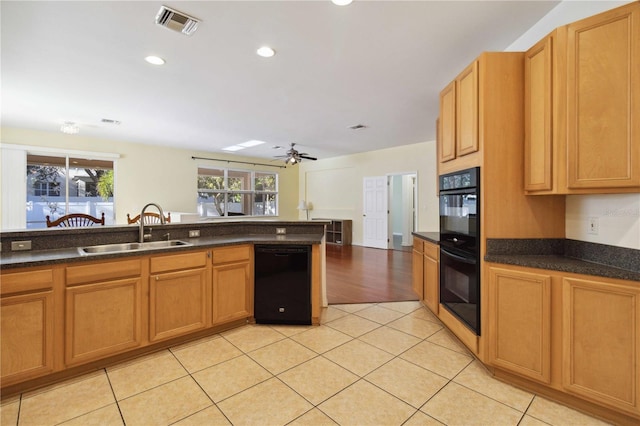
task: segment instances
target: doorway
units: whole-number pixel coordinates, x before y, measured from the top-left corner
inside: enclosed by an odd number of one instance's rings
[[[394,250],[407,251],[412,251],[412,247],[413,241],[412,234],[417,228],[417,173],[388,174],[389,184],[389,248]]]
[[[412,172],[389,174],[385,176],[369,177],[364,177],[363,200],[363,241],[362,245],[366,247],[407,251],[412,251],[412,232],[418,228],[417,213],[417,172]]]

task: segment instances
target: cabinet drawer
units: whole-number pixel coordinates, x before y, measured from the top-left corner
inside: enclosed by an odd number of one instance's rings
[[[239,261],[249,260],[251,257],[252,246],[248,245],[244,245],[240,246],[233,246],[221,248],[217,248],[213,250],[213,264],[218,264]]]
[[[438,260],[439,258],[439,246],[435,245],[436,244],[425,243],[424,246],[424,254],[434,260]]]
[[[84,265],[72,266],[66,267],[66,282],[67,286],[94,282],[103,281],[109,281],[121,278],[132,277],[141,275],[142,267],[140,258],[131,259],[100,263],[95,263]]]
[[[50,269],[43,269],[45,270],[29,271],[23,272],[2,274],[2,285],[0,291],[2,295],[23,292],[52,288],[53,284],[53,271]]]
[[[176,254],[151,257],[150,270],[152,274],[157,273],[175,270],[179,270],[197,268],[206,266],[207,262],[207,251],[202,251],[200,252],[192,252],[181,254]]]
[[[413,241],[413,250],[419,252],[419,253],[423,253],[423,241],[417,238],[414,238]]]

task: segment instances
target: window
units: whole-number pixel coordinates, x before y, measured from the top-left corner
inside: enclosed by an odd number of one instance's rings
[[[27,164],[26,168],[27,182],[27,209],[26,222],[27,228],[46,228],[46,216],[50,216],[51,220],[70,213],[83,213],[98,217],[104,212],[106,223],[113,223],[114,212],[113,185],[113,161],[82,158],[75,156],[36,155],[27,153]]]
[[[242,216],[277,216],[277,173],[200,167],[198,171],[198,209],[201,216],[219,217]]]

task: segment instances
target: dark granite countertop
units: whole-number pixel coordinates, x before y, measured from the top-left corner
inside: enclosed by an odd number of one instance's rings
[[[440,239],[440,235],[439,232],[412,232],[412,235],[419,238],[430,242],[435,244],[439,244]]]
[[[106,259],[127,257],[175,252],[251,243],[256,244],[270,244],[283,245],[287,244],[302,245],[320,244],[324,234],[288,234],[284,235],[266,234],[250,234],[244,235],[239,234],[235,235],[226,235],[196,238],[183,238],[192,245],[158,249],[136,250],[135,251],[98,254],[80,254],[78,247],[27,251],[3,252],[0,256],[0,268],[9,269],[21,267],[39,266],[73,262],[96,261]]]
[[[488,262],[573,273],[620,279],[640,282],[640,250],[566,239],[488,239],[484,260]]]

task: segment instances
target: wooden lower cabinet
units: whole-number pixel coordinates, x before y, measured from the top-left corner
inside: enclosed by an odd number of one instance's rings
[[[53,274],[51,269],[2,274],[2,297],[0,302],[1,352],[1,379],[3,386],[9,385],[48,374],[54,370],[54,318]],[[20,294],[21,290],[29,292]]]
[[[151,257],[151,275],[149,281],[149,340],[153,342],[182,335],[208,327],[211,323],[210,316],[211,307],[210,298],[210,271],[208,263],[209,251],[183,254]]]
[[[498,377],[516,383],[542,395],[546,394],[577,407],[611,419],[616,423],[624,424],[640,422],[640,286],[634,282],[557,271],[491,263],[487,263],[487,343],[488,361]]]
[[[143,319],[142,314],[143,300],[142,259],[137,259],[79,265],[67,267],[67,285],[65,292],[65,365],[74,365],[92,361],[139,347],[143,342],[142,329]],[[107,275],[112,278],[106,280]]]
[[[489,340],[489,362],[494,365],[539,382],[551,383],[551,276],[546,274],[537,274],[511,269],[491,267],[489,271],[488,296]]]
[[[424,280],[423,250],[423,240],[414,237],[413,241],[412,260],[412,288],[420,300],[422,300],[424,296],[423,292]]]
[[[562,385],[566,391],[640,416],[640,376],[639,372],[640,356],[640,287],[615,284],[594,279],[563,278],[562,328],[563,332],[562,362]]]
[[[437,315],[439,310],[439,246],[428,242],[424,242],[423,269],[423,299],[425,304],[431,311]]]
[[[212,276],[213,288],[212,300],[213,304],[213,325],[253,316],[253,246],[247,245],[218,248],[214,249],[212,254],[213,264]]]

